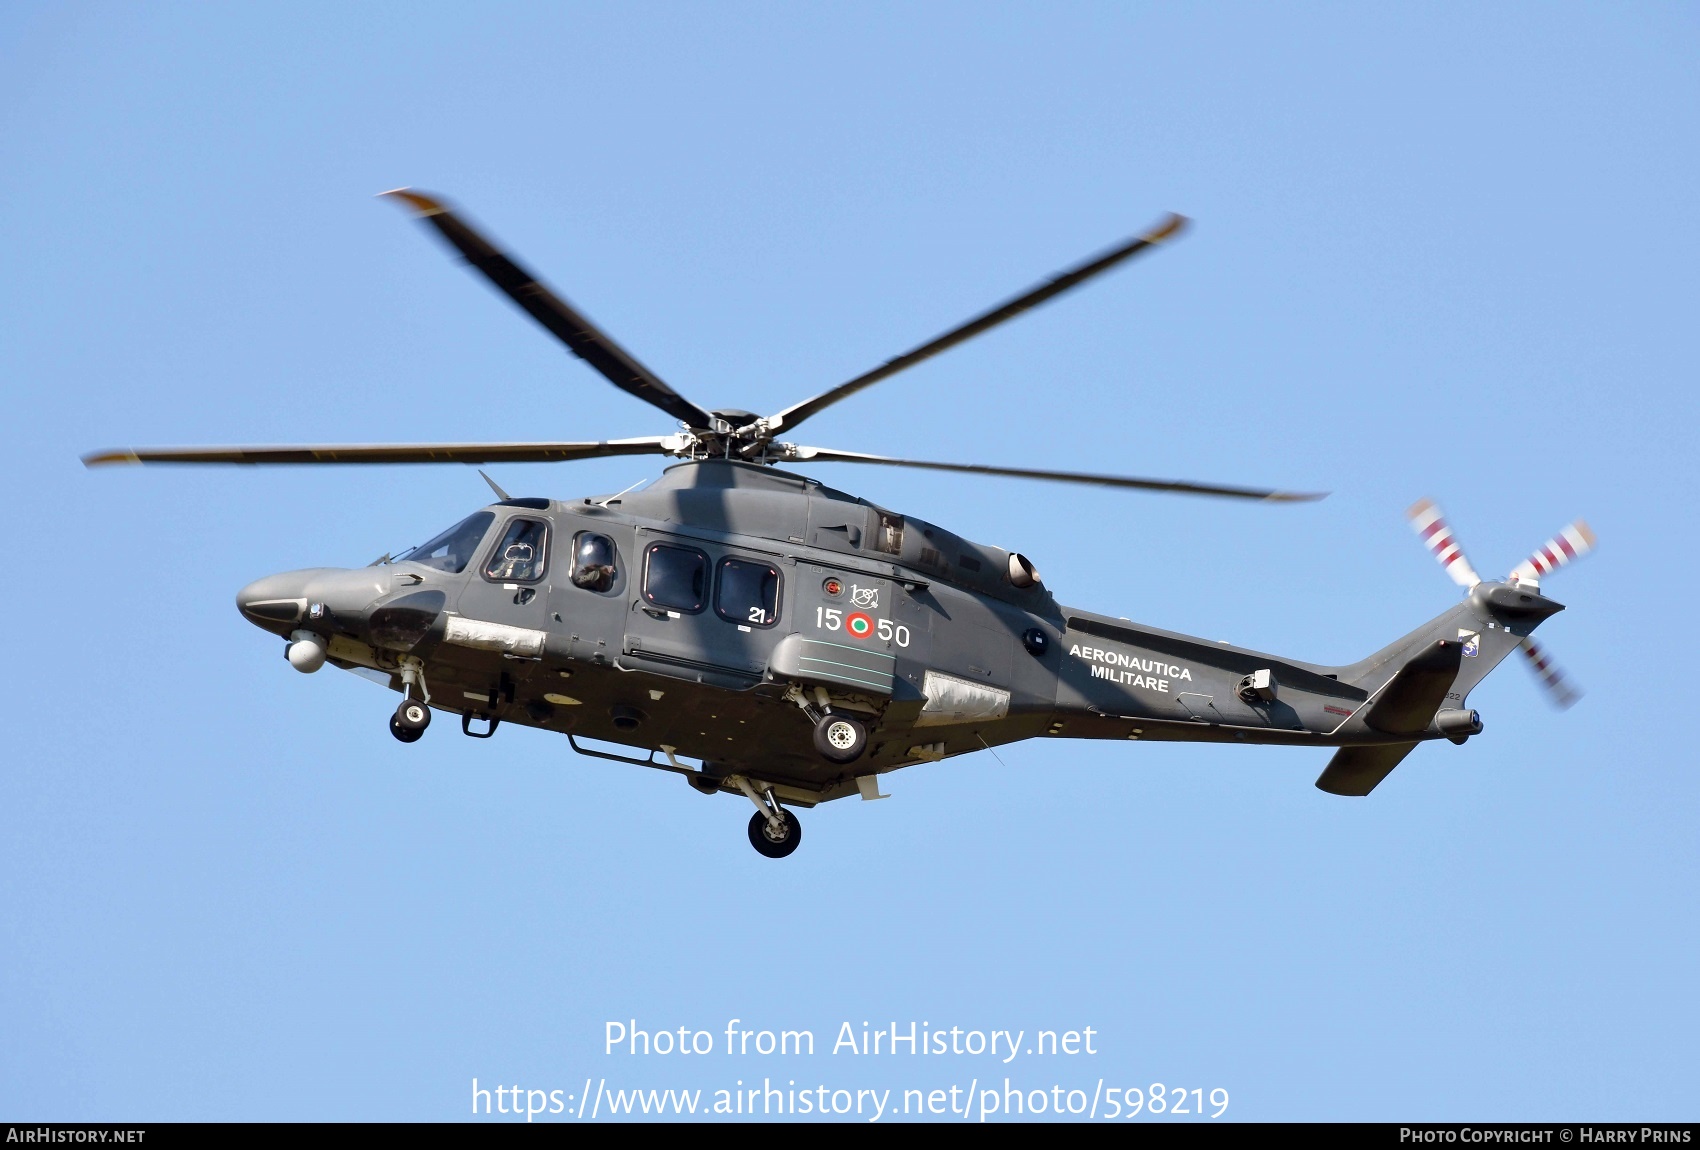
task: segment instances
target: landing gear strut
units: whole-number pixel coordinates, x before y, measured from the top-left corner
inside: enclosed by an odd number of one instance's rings
[[[402,659],[400,672],[403,683],[404,699],[390,720],[390,731],[395,738],[405,743],[416,742],[430,725],[431,713],[428,705],[429,693],[424,678],[422,661],[415,658]],[[413,697],[416,690],[420,698]]]
[[[801,824],[792,812],[779,806],[770,786],[759,794],[750,781],[742,776],[733,776],[728,780],[735,784],[757,808],[748,825],[748,836],[753,847],[763,856],[771,858],[784,858],[796,850],[802,836]]]

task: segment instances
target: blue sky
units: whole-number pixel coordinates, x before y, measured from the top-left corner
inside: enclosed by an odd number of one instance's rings
[[[467,1114],[470,1079],[580,1092],[583,1082],[714,1090],[740,1080],[926,1090],[991,1077],[1027,1085],[1224,1087],[1240,1119],[1694,1119],[1697,1107],[1695,755],[1685,725],[1695,631],[1683,591],[1693,566],[1700,17],[1684,5],[848,6],[13,5],[0,9],[0,370],[5,381],[0,519],[10,528],[0,862],[0,1113],[12,1119],[453,1118]],[[692,399],[772,411],[876,363],[1174,209],[1197,220],[1184,241],[818,417],[809,441],[886,454],[1332,490],[1325,503],[1274,508],[824,465],[819,478],[1036,560],[1062,601],[1314,661],[1350,662],[1447,607],[1456,593],[1402,522],[1414,498],[1438,498],[1480,569],[1500,573],[1577,514],[1599,531],[1600,553],[1546,585],[1570,609],[1541,633],[1589,695],[1562,714],[1511,664],[1474,693],[1488,730],[1465,747],[1425,746],[1363,802],[1315,791],[1325,751],[1035,743],[897,773],[885,803],[840,802],[806,813],[803,849],[780,865],[748,849],[745,805],[573,754],[553,736],[519,729],[476,743],[443,726],[409,748],[384,729],[392,699],[352,675],[295,675],[231,601],[257,575],[311,565],[357,565],[437,531],[487,498],[475,471],[446,468],[84,472],[80,452],[123,444],[609,437],[665,433],[669,422],[571,360],[374,193],[405,183],[447,194]],[[606,1021],[721,1033],[729,1019],[832,1036],[842,1022],[1096,1031],[1099,1054],[1068,1059],[646,1058],[603,1054]],[[624,488],[654,471],[643,459],[494,470],[509,490],[565,497]]]

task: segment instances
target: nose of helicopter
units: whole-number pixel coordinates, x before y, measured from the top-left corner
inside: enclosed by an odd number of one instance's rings
[[[301,627],[310,627],[326,614],[344,617],[359,616],[376,599],[388,590],[387,577],[374,575],[370,569],[313,568],[275,574],[253,581],[238,592],[235,603],[242,615],[258,627],[286,637]]]
[[[307,605],[305,590],[308,580],[316,571],[295,571],[266,576],[243,587],[236,596],[236,605],[243,616],[256,625],[266,630],[287,634],[305,617]]]

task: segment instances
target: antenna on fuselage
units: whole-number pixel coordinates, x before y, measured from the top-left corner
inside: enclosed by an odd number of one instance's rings
[[[627,488],[599,502],[595,505],[605,508],[626,494],[651,481],[651,477],[646,477],[631,485]]]

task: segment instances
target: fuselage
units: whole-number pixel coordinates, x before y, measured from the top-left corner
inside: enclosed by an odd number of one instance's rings
[[[785,471],[721,460],[676,465],[641,493],[573,502],[518,498],[491,505],[401,559],[359,569],[315,569],[268,577],[245,588],[237,601],[248,619],[280,636],[316,636],[334,664],[401,688],[403,667],[417,666],[435,709],[702,761],[704,780],[740,775],[770,782],[785,801],[807,805],[857,792],[856,778],[1028,738],[1163,739],[1330,745],[1391,741],[1364,721],[1375,690],[1363,666],[1340,668],[1301,663],[1059,605],[1022,556],[979,544]],[[869,728],[867,752],[851,765],[829,763],[815,750],[800,700],[856,716]]]

